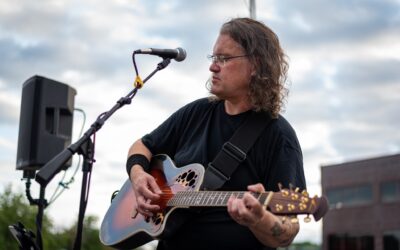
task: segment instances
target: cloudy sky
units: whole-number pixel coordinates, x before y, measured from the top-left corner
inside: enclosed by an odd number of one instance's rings
[[[63,82],[76,89],[75,107],[85,110],[87,117],[86,130],[99,114],[110,109],[118,99],[130,92],[135,75],[131,58],[132,51],[142,48],[184,48],[187,52],[186,60],[178,63],[174,61],[165,69],[156,74],[137,95],[131,105],[124,107],[112,116],[96,135],[96,162],[94,166],[87,214],[97,215],[101,219],[107,209],[111,193],[119,188],[127,177],[124,168],[127,151],[132,142],[155,127],[177,109],[188,102],[207,95],[204,85],[209,75],[207,59],[222,23],[233,17],[248,16],[248,0],[193,1],[176,0],[164,1],[125,0],[105,1],[88,0],[54,1],[1,0],[0,8],[0,192],[10,183],[14,190],[23,191],[22,172],[15,170],[22,85],[30,76],[39,75]],[[400,153],[400,134],[397,130],[400,126],[400,0],[366,0],[278,1],[257,1],[257,18],[267,24],[277,33],[284,48],[290,59],[290,94],[284,115],[295,128],[303,149],[305,170],[309,193],[321,194],[320,177],[320,165]],[[45,212],[60,226],[68,226],[77,218],[82,174],[78,171],[75,182]],[[313,222],[303,226],[296,240],[320,242],[321,224]],[[136,57],[140,74],[144,78],[155,68],[160,59],[155,56],[141,55]],[[75,112],[73,141],[78,140],[78,133],[83,120],[81,114]],[[61,178],[59,173],[45,190],[48,196],[52,194]],[[38,197],[38,184],[34,183],[32,189],[33,196]],[[73,168],[65,174],[71,177]]]

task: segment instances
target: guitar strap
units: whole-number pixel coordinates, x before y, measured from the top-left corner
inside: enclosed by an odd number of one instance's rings
[[[265,127],[271,122],[272,118],[268,112],[252,112],[245,121],[235,132],[231,138],[224,145],[213,161],[209,163],[204,176],[204,180],[202,185],[202,189],[207,190],[216,190],[222,186],[230,177],[237,168],[246,158],[247,154]]]

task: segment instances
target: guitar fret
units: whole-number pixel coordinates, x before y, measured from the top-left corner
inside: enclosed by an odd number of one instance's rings
[[[210,204],[210,199],[211,195],[209,194],[212,192],[207,192],[207,196],[206,205],[210,205],[211,203]]]
[[[194,192],[193,193],[189,192],[185,192],[186,194],[185,204],[189,204],[190,205],[192,204],[192,200],[194,197],[193,198]]]
[[[189,192],[188,194],[185,190],[185,192],[182,192],[181,205],[185,205],[188,204],[188,200],[190,201],[191,196]]]
[[[219,194],[217,199],[217,203],[219,206],[224,205],[222,196],[223,194],[223,192],[222,192],[220,193]]]
[[[183,194],[179,192],[180,193],[178,193],[173,197],[174,198],[170,200],[173,202],[171,202],[172,204],[170,205],[174,206],[178,206],[182,204],[182,199],[184,199],[184,198]]]
[[[215,203],[215,199],[216,193],[213,191],[211,191],[210,193],[210,197],[211,201],[210,204],[212,207]]]
[[[173,205],[175,206],[179,206],[181,204],[182,200],[182,198],[183,198],[181,193],[177,193],[174,197],[174,200]]]
[[[265,204],[264,203],[268,195],[268,194],[269,193],[265,192],[261,194],[259,198],[260,199],[258,199],[261,204]]]
[[[212,204],[212,192],[207,192],[207,196],[206,205],[208,206]]]
[[[172,197],[167,203],[168,206],[175,206],[176,195]]]
[[[228,202],[228,201],[231,196],[231,192],[225,192],[224,203],[226,206]]]
[[[260,196],[261,198],[262,193],[252,192],[249,193],[253,196],[253,197],[259,201]]]
[[[240,199],[244,197],[245,192],[239,191],[179,191],[168,201],[167,206],[182,206],[186,207],[191,206],[214,206],[212,207],[221,206],[226,206],[230,197],[233,196]],[[264,192],[262,193],[250,193],[262,204],[264,204],[270,192]]]
[[[201,202],[202,200],[201,206],[207,206],[207,197],[208,199],[207,195],[208,196],[206,192],[202,191],[201,194],[202,192],[202,198]]]
[[[183,198],[182,196],[181,203],[182,201],[181,205],[186,206],[188,203],[189,205],[192,197],[192,194],[185,191],[186,192],[182,192]]]
[[[178,192],[177,195],[178,195],[177,202],[176,202],[178,206],[185,206],[187,202],[188,196],[187,197],[187,192],[183,191],[182,192]]]
[[[224,196],[222,202],[224,203],[221,205],[227,205],[228,200],[230,196],[229,193],[230,192],[224,192]]]
[[[244,193],[242,192],[233,192],[233,195],[237,198],[242,199],[244,195]]]
[[[215,192],[214,198],[214,202],[213,206],[218,206],[218,204],[219,192]]]
[[[201,192],[196,192],[197,194],[195,198],[195,203],[196,205],[200,205],[202,204],[201,202],[203,198],[203,193]]]
[[[174,204],[175,202],[175,207],[177,205],[181,205],[182,203],[182,199],[183,201],[184,197],[182,193],[178,193],[177,197],[176,198]]]

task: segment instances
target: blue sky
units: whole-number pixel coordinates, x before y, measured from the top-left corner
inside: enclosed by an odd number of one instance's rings
[[[0,176],[1,189],[11,183],[15,190],[24,191],[24,184],[20,179],[23,174],[15,169],[22,84],[28,78],[37,74],[66,83],[76,89],[75,107],[83,109],[87,115],[86,130],[100,113],[111,108],[118,99],[130,92],[135,75],[131,60],[132,51],[142,48],[184,48],[187,52],[186,60],[178,63],[174,61],[165,69],[156,74],[135,97],[132,104],[118,111],[96,135],[96,162],[94,166],[87,213],[102,217],[106,211],[112,191],[117,190],[127,178],[124,167],[128,148],[133,141],[154,128],[174,111],[188,102],[207,95],[204,85],[209,75],[207,59],[222,23],[233,17],[248,16],[248,1],[241,0],[199,1],[151,1],[119,0],[113,1],[77,0],[44,1],[6,0],[0,2]],[[303,149],[305,170],[309,193],[320,194],[320,166],[400,152],[400,114],[400,1],[391,0],[277,1],[257,1],[257,18],[272,28],[278,35],[282,45],[290,59],[290,94],[284,115],[295,128]],[[77,218],[79,201],[81,172],[79,170],[74,184],[46,211],[58,226],[68,225]],[[296,240],[320,242],[321,223],[304,224]],[[141,54],[137,59],[140,74],[143,78],[155,68],[160,58]],[[74,113],[74,142],[77,138],[82,119],[79,113]],[[62,175],[57,175],[47,189],[47,194],[51,195]],[[33,184],[33,195],[37,196],[38,185]]]

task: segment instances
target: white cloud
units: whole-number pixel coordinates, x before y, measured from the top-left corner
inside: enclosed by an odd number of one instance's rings
[[[15,150],[15,143],[12,142],[3,138],[0,138],[0,148],[6,149],[12,151],[10,150]]]
[[[17,95],[13,92],[6,90],[1,90],[0,95],[0,120],[2,120],[2,122],[9,123],[16,123],[19,119],[20,99],[20,95]]]
[[[184,47],[188,54],[185,61],[178,63],[174,61],[165,69],[157,73],[138,93],[131,104],[117,111],[97,134],[96,156],[87,214],[95,214],[101,218],[107,209],[110,196],[126,179],[124,164],[128,148],[133,141],[154,128],[179,107],[192,100],[207,95],[204,84],[209,74],[205,57],[211,50],[221,24],[233,17],[246,16],[248,12],[246,1],[170,1],[161,3],[148,1],[122,0],[100,3],[91,1],[47,1],[43,2],[17,1],[0,1],[0,51],[3,57],[0,67],[0,148],[1,184],[12,183],[22,189],[21,174],[15,170],[16,147],[20,99],[22,83],[30,76],[37,74],[67,83],[76,89],[75,107],[83,108],[87,114],[86,130],[100,113],[109,110],[118,99],[130,92],[135,75],[130,54],[136,49],[151,47],[169,48]],[[398,113],[400,94],[398,67],[400,58],[400,34],[398,30],[399,18],[394,10],[398,3],[388,1],[370,2],[310,1],[295,2],[257,1],[257,16],[276,31],[290,59],[291,92],[285,115],[295,128],[303,149],[306,175],[310,194],[320,194],[320,165],[356,157],[399,152],[400,137],[397,132],[400,123]],[[80,187],[81,170],[77,173],[76,182],[45,212],[51,215],[56,223],[68,225],[77,218]],[[297,240],[319,241],[320,223],[311,223],[302,227]],[[158,57],[140,55],[137,60],[142,79],[160,62]],[[77,133],[81,117],[75,114],[74,139],[78,138]],[[61,175],[57,175],[48,188],[49,195],[54,190]],[[33,189],[36,195],[37,185]],[[366,143],[367,139],[374,143]]]

